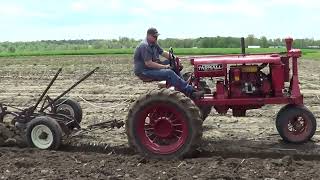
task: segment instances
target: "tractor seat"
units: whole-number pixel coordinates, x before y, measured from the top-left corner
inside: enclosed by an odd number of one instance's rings
[[[157,81],[158,83],[158,87],[161,88],[166,88],[167,86],[167,85],[166,81],[163,81],[150,78],[143,76],[142,77],[141,75],[137,77],[144,82],[153,82]]]

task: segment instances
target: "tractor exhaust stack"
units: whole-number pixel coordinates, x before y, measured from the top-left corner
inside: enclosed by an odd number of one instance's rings
[[[240,40],[241,52],[244,57],[246,53],[245,50],[245,42],[244,37],[241,37]]]

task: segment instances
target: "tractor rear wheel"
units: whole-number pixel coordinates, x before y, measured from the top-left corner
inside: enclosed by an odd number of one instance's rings
[[[142,96],[131,105],[126,122],[126,133],[128,137],[129,145],[136,149],[140,153],[145,156],[158,159],[170,159],[183,157],[196,149],[201,141],[202,133],[202,122],[198,108],[191,99],[187,97],[182,93],[166,89],[162,89],[158,90],[154,90]]]
[[[197,106],[199,107],[201,113],[201,117],[203,121],[208,117],[212,109],[212,106],[201,105]],[[200,90],[204,91],[206,95],[207,94],[211,94],[211,90],[205,81],[200,81],[199,86],[200,84]],[[187,72],[183,74],[182,77],[186,82],[190,77],[192,73],[191,72]]]
[[[284,141],[292,143],[303,143],[310,140],[314,134],[317,126],[315,117],[314,116],[305,106],[299,105],[286,105],[278,112],[276,120],[276,127],[280,135],[283,139]]]

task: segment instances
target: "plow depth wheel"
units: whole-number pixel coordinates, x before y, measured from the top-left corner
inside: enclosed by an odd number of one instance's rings
[[[307,108],[303,106],[288,105],[281,109],[277,115],[276,123],[276,127],[280,135],[283,139],[285,141],[293,143],[302,143],[307,141],[311,139],[315,132],[317,127],[316,120],[314,116]]]
[[[74,123],[71,123],[69,126],[70,129],[73,129],[78,126],[75,123],[76,123],[80,124],[82,119],[83,114],[82,109],[79,103],[75,100],[71,98],[60,98],[62,99],[58,99],[54,104],[54,108],[56,108],[52,111],[58,114],[64,114],[64,115],[73,117],[76,122]]]
[[[128,138],[129,144],[138,150],[142,154],[152,158],[169,159],[182,157],[196,148],[200,141],[202,134],[202,119],[201,121],[199,110],[193,101],[179,92],[166,89],[153,91],[141,97],[134,103],[129,111],[126,124],[126,131]]]
[[[62,139],[62,131],[60,126],[57,121],[49,117],[44,116],[35,118],[28,123],[26,131],[26,138],[29,146],[31,147],[35,147],[41,149],[58,149],[61,143]]]

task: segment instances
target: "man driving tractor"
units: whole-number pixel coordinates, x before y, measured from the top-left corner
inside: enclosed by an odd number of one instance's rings
[[[182,92],[186,95],[192,98],[199,98],[204,95],[204,91],[197,91],[190,85],[172,70],[170,64],[170,60],[171,56],[169,52],[165,51],[161,48],[157,42],[159,34],[156,28],[148,28],[146,39],[141,42],[137,47],[134,54],[134,71],[135,75],[141,78],[146,78],[159,81],[165,80],[169,84]],[[161,55],[168,60],[161,61],[159,56]]]

